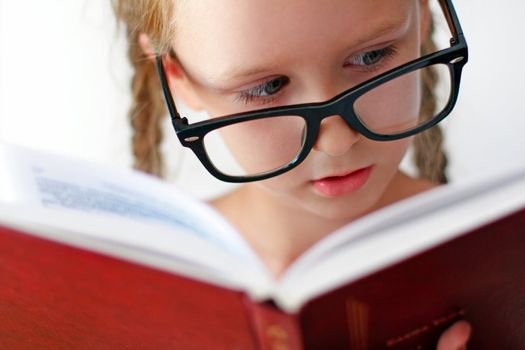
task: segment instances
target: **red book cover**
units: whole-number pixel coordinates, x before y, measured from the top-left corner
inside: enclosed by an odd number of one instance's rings
[[[92,252],[34,237],[4,228],[0,228],[0,349],[12,350],[31,349],[51,350],[94,349],[257,349],[248,317],[244,307],[244,294],[232,291]]]
[[[468,345],[469,349],[483,350],[500,349],[525,349],[525,208],[509,217],[490,224],[351,283],[309,302],[302,308],[300,316],[304,339],[308,349],[350,349],[354,350],[375,349],[435,349],[436,340],[443,331],[455,321],[465,319],[472,324],[472,335]]]
[[[0,349],[288,349],[433,349],[440,333],[457,319],[466,319],[473,325],[473,334],[468,347],[474,349],[524,349],[525,343],[525,209],[332,291],[307,302],[296,315],[287,315],[271,303],[253,303],[245,294],[136,264],[39,238],[5,228],[0,229]]]

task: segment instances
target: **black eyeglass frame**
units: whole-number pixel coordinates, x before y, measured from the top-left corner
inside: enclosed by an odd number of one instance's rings
[[[199,122],[189,125],[187,118],[180,116],[175,106],[166,76],[161,55],[157,55],[156,60],[157,68],[164,96],[174,129],[182,145],[191,149],[210,174],[222,181],[240,183],[263,180],[285,173],[298,165],[306,158],[316,141],[319,132],[321,120],[329,116],[338,115],[345,120],[350,127],[367,138],[378,141],[390,141],[405,138],[419,133],[435,125],[445,118],[453,109],[457,100],[463,66],[468,62],[468,47],[456,13],[451,0],[438,0],[445,16],[450,30],[453,36],[450,40],[450,47],[424,56],[393,69],[351,88],[324,102],[310,103],[282,106],[228,115]],[[279,168],[266,172],[250,176],[234,176],[225,174],[216,168],[208,156],[203,142],[206,134],[213,130],[236,123],[264,118],[290,116],[302,117],[305,121],[306,127],[306,133],[301,151],[291,162]],[[411,130],[395,134],[378,134],[368,129],[359,119],[354,110],[354,103],[361,96],[374,88],[400,76],[434,64],[443,64],[448,67],[452,80],[450,96],[447,104],[438,115],[417,127]]]

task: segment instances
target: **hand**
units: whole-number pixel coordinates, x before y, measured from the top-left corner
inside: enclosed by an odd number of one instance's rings
[[[446,330],[441,336],[438,342],[437,350],[466,350],[466,345],[470,337],[471,327],[469,323],[465,321],[458,321]]]

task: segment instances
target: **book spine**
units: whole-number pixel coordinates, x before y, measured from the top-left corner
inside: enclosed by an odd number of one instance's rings
[[[288,314],[277,308],[277,306],[271,302],[259,303],[254,302],[246,298],[245,301],[252,324],[256,341],[259,350],[300,350],[304,349],[303,339],[298,315],[294,314]]]

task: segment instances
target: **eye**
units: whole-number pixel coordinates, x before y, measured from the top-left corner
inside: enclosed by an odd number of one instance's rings
[[[387,58],[393,57],[397,52],[394,46],[389,46],[384,48],[379,49],[356,54],[351,57],[345,62],[344,66],[351,66],[367,68],[374,68],[382,63]]]
[[[247,104],[247,103],[261,99],[261,103],[266,103],[268,102],[263,100],[277,93],[285,86],[289,83],[289,78],[282,76],[267,81],[262,84],[240,92],[239,93],[238,99]]]

